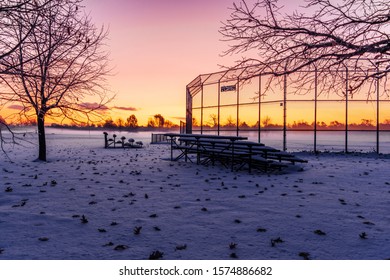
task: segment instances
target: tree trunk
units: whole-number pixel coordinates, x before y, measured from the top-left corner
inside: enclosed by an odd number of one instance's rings
[[[39,112],[37,120],[38,124],[38,129],[39,147],[39,155],[38,160],[45,161],[46,161],[46,148],[45,129],[45,115]]]

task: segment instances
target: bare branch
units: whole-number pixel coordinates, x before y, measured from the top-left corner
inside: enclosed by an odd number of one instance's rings
[[[12,91],[12,99],[22,105],[25,111],[34,111],[37,119],[40,148],[39,158],[46,161],[46,149],[44,127],[46,116],[61,117],[74,121],[84,122],[86,119],[89,123],[98,118],[101,114],[100,108],[112,100],[105,86],[107,76],[111,73],[108,64],[108,53],[103,48],[109,32],[103,27],[99,29],[95,27],[90,18],[83,12],[81,4],[82,0],[53,0],[43,6],[44,0],[35,0],[40,8],[28,13],[18,13],[19,21],[10,26],[9,31],[11,37],[23,42],[18,45],[17,49],[3,59],[3,65],[9,65],[5,75],[1,75],[1,79]],[[84,100],[92,98],[99,104],[96,108],[87,108],[82,106]],[[4,98],[10,103],[10,94]],[[28,28],[33,25],[33,29]],[[26,39],[24,34],[28,34]]]
[[[284,13],[277,0],[258,0],[251,7],[244,0],[237,4],[233,5],[231,16],[225,21],[220,29],[224,41],[229,42],[229,47],[224,54],[228,55],[241,53],[249,55],[251,59],[243,59],[238,62],[238,66],[251,65],[257,64],[258,73],[281,76],[303,70],[310,71],[316,69],[323,75],[334,73],[341,68],[350,67],[358,71],[351,71],[352,90],[359,88],[366,80],[385,77],[390,70],[390,2],[382,0],[347,0],[343,1],[319,0],[308,0],[300,12]]]

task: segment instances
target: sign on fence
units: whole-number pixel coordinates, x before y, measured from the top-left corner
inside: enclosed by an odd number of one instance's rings
[[[236,89],[236,85],[229,85],[225,86],[222,86],[221,88],[221,92],[231,91],[235,91]]]

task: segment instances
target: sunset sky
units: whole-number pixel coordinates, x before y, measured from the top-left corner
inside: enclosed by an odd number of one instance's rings
[[[218,32],[221,22],[228,18],[230,12],[228,8],[232,6],[233,0],[200,0],[194,1],[172,0],[117,0],[113,1],[103,0],[85,0],[85,7],[98,27],[103,24],[108,27],[110,32],[108,45],[111,55],[114,76],[109,78],[110,89],[117,95],[112,104],[113,107],[119,107],[123,109],[114,109],[111,113],[114,119],[120,116],[125,118],[131,114],[135,114],[142,125],[151,116],[158,113],[175,123],[185,116],[185,86],[201,73],[207,73],[221,70],[220,65],[232,65],[234,59],[230,57],[221,57],[222,52],[227,48],[227,43],[219,41],[222,37]]]
[[[222,70],[222,66],[231,66],[246,54],[240,54],[236,56],[221,56],[228,48],[228,43],[222,41],[222,36],[218,32],[223,22],[229,18],[234,1],[239,4],[239,0],[102,0],[84,0],[85,10],[97,27],[103,26],[109,29],[109,36],[106,47],[110,54],[110,64],[113,69],[112,76],[108,77],[108,87],[116,97],[110,105],[111,110],[107,114],[106,118],[111,117],[115,120],[120,117],[124,120],[132,114],[136,115],[139,125],[146,125],[148,119],[154,115],[159,114],[176,124],[185,118],[186,97],[185,93],[186,85],[200,74],[210,73]],[[289,122],[304,119],[311,123],[313,118],[312,108],[308,110],[307,114],[302,114],[302,108],[296,108],[299,118],[290,105]],[[280,0],[281,4],[285,5],[285,12],[290,13],[304,4],[303,0],[296,1]],[[343,108],[339,107],[332,115],[324,114],[323,120],[328,122],[336,118],[343,118],[344,114]],[[281,122],[282,114],[279,107],[271,111],[279,116],[271,116],[274,122]],[[248,5],[252,5],[256,0],[247,0]],[[16,109],[11,107],[7,108],[14,114]],[[241,117],[246,113],[242,111]],[[368,117],[372,119],[373,113]]]

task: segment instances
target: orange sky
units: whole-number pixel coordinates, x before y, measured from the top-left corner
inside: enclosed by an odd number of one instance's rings
[[[90,12],[92,19],[96,24],[109,26],[110,33],[108,44],[111,54],[112,65],[114,69],[114,76],[109,79],[110,88],[117,95],[112,105],[118,107],[128,107],[128,111],[115,109],[111,114],[115,119],[120,115],[124,118],[131,114],[135,114],[142,125],[151,116],[158,113],[177,124],[179,118],[185,117],[185,86],[201,73],[206,73],[220,70],[219,64],[232,65],[232,58],[219,56],[228,45],[220,41],[221,37],[218,32],[221,22],[229,16],[230,12],[227,8],[232,6],[233,0],[199,0],[195,1],[177,0],[117,0],[113,1],[105,0],[85,0],[86,10]],[[132,107],[136,111],[130,111]]]
[[[136,114],[140,125],[146,125],[148,118],[156,114],[161,114],[166,118],[177,124],[185,117],[185,86],[200,74],[221,71],[221,65],[230,66],[243,55],[234,56],[220,56],[228,47],[227,43],[221,41],[222,37],[218,31],[224,21],[229,18],[234,0],[94,0],[84,0],[85,10],[91,17],[92,21],[99,27],[103,25],[109,28],[109,38],[107,42],[113,74],[108,80],[109,89],[117,96],[109,106],[113,109],[109,113],[114,120],[120,117],[125,119],[132,114]],[[16,106],[12,109],[8,105],[7,111],[11,114],[17,113]],[[296,3],[287,3],[296,7]],[[47,123],[54,121],[48,118]],[[255,0],[247,0],[249,4]],[[95,100],[86,100],[87,103]]]
[[[106,25],[110,31],[107,47],[110,53],[111,65],[114,69],[113,76],[108,78],[109,88],[117,96],[110,106],[114,109],[109,113],[115,120],[119,117],[125,119],[132,114],[136,114],[140,125],[146,125],[148,118],[156,114],[160,114],[175,123],[179,123],[179,119],[185,117],[185,86],[200,74],[221,71],[220,65],[232,66],[235,60],[241,57],[222,57],[221,55],[228,46],[226,42],[221,42],[222,38],[218,31],[224,21],[229,17],[234,0],[94,0],[84,0],[85,9],[97,26]],[[302,0],[292,3],[284,0],[287,6],[286,12],[290,12],[298,7]],[[311,122],[312,116],[311,110],[306,117],[301,114],[297,120],[307,119]],[[275,115],[274,121],[280,121]],[[255,0],[247,0],[248,4]]]

